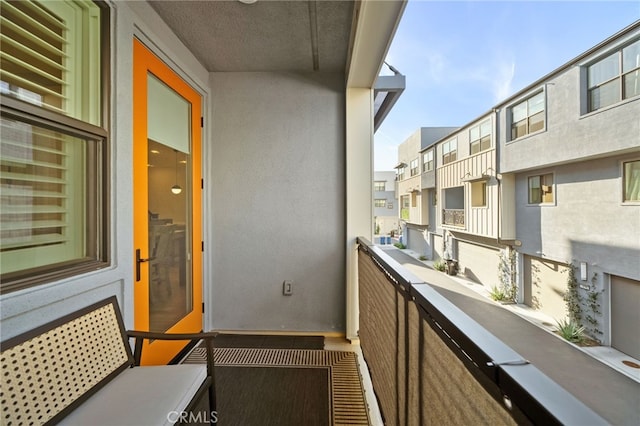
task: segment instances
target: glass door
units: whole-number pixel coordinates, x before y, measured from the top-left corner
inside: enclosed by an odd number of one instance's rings
[[[167,66],[135,39],[134,44],[134,210],[134,323],[136,329],[159,332],[196,332],[202,330],[202,294],[200,161],[201,128],[200,123],[200,96]],[[156,341],[144,343],[142,364],[165,364],[178,354],[187,342]]]
[[[190,254],[191,240],[191,207],[189,203],[191,188],[187,177],[189,173],[190,154],[149,139],[148,144],[148,209],[149,287],[149,331],[164,332],[172,328],[193,309],[193,285],[191,274],[186,273],[191,270],[191,258]],[[142,262],[137,259],[137,266]]]

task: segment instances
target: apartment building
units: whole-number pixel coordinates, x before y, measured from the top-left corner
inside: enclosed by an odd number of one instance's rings
[[[497,107],[502,130],[499,134],[500,171],[503,177],[515,181],[516,236],[523,243],[519,248],[521,298],[523,302],[555,318],[565,317],[566,309],[562,295],[567,287],[567,267],[575,268],[579,295],[583,300],[582,318],[594,318],[587,326],[592,336],[636,358],[640,359],[640,316],[638,310],[640,299],[640,22],[636,22],[518,93]],[[595,313],[588,305],[590,296],[599,307]]]
[[[515,215],[512,207],[514,194],[513,178],[498,175],[497,138],[498,131],[495,113],[490,112],[438,142],[435,147],[434,154],[438,161],[436,169],[437,192],[440,198],[438,202],[438,214],[435,219],[437,232],[433,235],[436,247],[442,247],[440,257],[457,260],[459,272],[472,280],[482,283],[489,288],[499,285],[498,274],[501,258],[501,251],[511,246],[515,238]]]
[[[517,287],[517,300],[558,320],[569,316],[564,296],[573,268],[582,320],[591,336],[638,359],[640,355],[640,319],[637,308],[640,298],[640,22],[636,22],[568,63],[518,92],[476,119],[418,151],[417,133],[398,147],[398,174],[401,217],[407,224],[408,248],[432,258],[457,259],[459,273],[489,288],[506,283]],[[412,172],[418,153],[423,157],[422,181]],[[435,203],[423,202],[425,193],[435,197]]]
[[[374,235],[387,236],[393,232],[394,234],[398,232],[398,205],[395,194],[395,181],[396,173],[393,171],[374,171],[374,193],[373,198],[374,204],[373,208],[374,220]]]
[[[428,237],[429,228],[433,229],[435,206],[435,160],[432,147],[435,142],[444,136],[456,130],[456,127],[422,127],[416,131],[398,146],[398,163],[396,167],[397,177],[397,194],[400,211],[400,219],[404,244],[409,248],[421,253],[426,253],[430,256],[432,244]]]

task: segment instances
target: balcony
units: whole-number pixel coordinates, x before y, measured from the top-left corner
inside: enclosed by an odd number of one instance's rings
[[[465,227],[465,216],[464,209],[443,209],[443,214],[442,221],[444,225],[454,226],[459,227]]]
[[[605,424],[604,420],[508,346],[455,306],[433,288],[401,267],[381,249],[359,237],[358,258],[360,321],[360,340],[362,351],[371,373],[372,382],[386,424]]]

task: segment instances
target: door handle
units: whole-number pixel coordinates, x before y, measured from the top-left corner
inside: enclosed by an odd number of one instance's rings
[[[141,251],[140,249],[136,249],[136,282],[141,280],[141,273],[140,266],[142,263],[149,262],[155,260],[155,257],[145,258],[141,258]]]

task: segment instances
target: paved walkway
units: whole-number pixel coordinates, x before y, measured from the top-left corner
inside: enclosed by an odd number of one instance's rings
[[[550,331],[535,325],[483,296],[458,280],[430,268],[424,263],[392,246],[379,246],[393,259],[430,285],[468,315],[532,363],[540,370],[613,425],[623,425],[636,426],[640,425],[640,383],[595,359],[584,352],[554,335]]]

